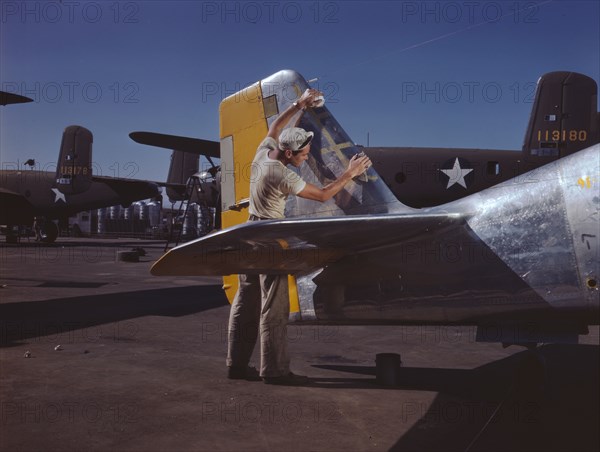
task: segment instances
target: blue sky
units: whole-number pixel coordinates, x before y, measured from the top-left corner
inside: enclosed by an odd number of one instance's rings
[[[375,146],[427,146],[520,149],[530,112],[536,80],[544,73],[557,70],[573,70],[600,80],[600,14],[598,1],[322,1],[257,2],[71,1],[1,1],[0,81],[3,89],[32,97],[36,102],[0,108],[0,159],[3,168],[16,166],[33,157],[40,168],[54,170],[63,129],[72,124],[84,125],[94,133],[94,168],[104,175],[165,180],[170,151],[142,146],[129,139],[129,132],[143,130],[218,140],[218,104],[224,97],[281,69],[295,69],[325,92],[327,105],[355,142]]]

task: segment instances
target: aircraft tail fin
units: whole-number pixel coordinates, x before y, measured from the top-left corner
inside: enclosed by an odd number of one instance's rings
[[[245,88],[223,100],[219,106],[220,126],[220,147],[221,167],[219,176],[221,219],[224,229],[246,222],[248,217],[252,163],[258,146],[268,133],[270,124],[309,88],[308,82],[297,72],[290,70],[282,70]],[[351,158],[360,151],[325,105],[307,110],[290,119],[288,127],[295,124],[314,133],[308,160],[298,171],[305,181],[320,186],[326,186],[342,174]],[[399,202],[372,167],[363,178],[350,182],[333,198],[324,203],[293,196],[288,197],[285,209],[285,217],[328,217],[348,215],[368,215],[388,213],[411,212],[412,210]],[[227,297],[232,300],[237,287],[237,278],[228,275],[224,280]],[[291,312],[297,312],[297,304],[292,303]]]
[[[596,144],[600,141],[599,122],[600,117],[597,108],[597,83],[592,79],[582,74],[571,72],[562,71],[547,73],[538,79],[535,98],[523,146],[524,159],[529,162],[535,162],[538,167],[541,159],[563,157]]]
[[[89,189],[92,181],[92,152],[93,134],[86,128],[75,125],[65,128],[62,138],[56,173],[56,186],[63,194],[72,194],[81,193]]]
[[[198,172],[199,168],[199,155],[177,150],[173,150],[167,180],[166,192],[171,202],[180,201],[187,199],[186,192],[186,185],[190,177]]]

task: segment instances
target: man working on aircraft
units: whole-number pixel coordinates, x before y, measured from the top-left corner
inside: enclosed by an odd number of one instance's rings
[[[266,384],[299,385],[308,383],[308,377],[296,375],[290,371],[287,347],[287,325],[289,314],[288,275],[239,275],[239,287],[232,305],[229,322],[227,366],[229,379],[256,379],[256,371],[248,365],[260,330],[261,356],[260,375]],[[267,136],[258,147],[251,169],[249,221],[284,218],[285,201],[290,194],[312,200],[324,202],[336,195],[349,181],[365,172],[372,164],[367,156],[353,156],[345,172],[336,180],[321,188],[306,182],[295,172],[286,167],[290,164],[298,168],[308,159],[313,133],[297,127],[282,129],[299,111],[314,106],[321,93],[313,89],[307,89],[300,98],[289,107],[271,124]]]

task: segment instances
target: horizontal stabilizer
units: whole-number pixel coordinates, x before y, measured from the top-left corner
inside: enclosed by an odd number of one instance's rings
[[[133,132],[129,134],[131,139],[138,143],[153,146],[174,150],[217,158],[220,158],[220,143],[215,141],[179,136],[149,132]]]
[[[189,276],[237,274],[242,273],[273,273],[291,274],[318,269],[345,256],[375,249],[396,245],[423,234],[464,225],[466,220],[465,215],[451,214],[386,214],[376,215],[270,220],[244,223],[215,233],[172,249],[154,264],[151,271],[153,275],[185,275]]]

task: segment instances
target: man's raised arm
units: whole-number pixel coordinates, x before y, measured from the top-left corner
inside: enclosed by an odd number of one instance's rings
[[[298,100],[291,105],[283,112],[277,118],[270,126],[267,136],[272,138],[278,140],[279,136],[291,118],[299,111],[312,106],[318,96],[322,96],[322,93],[315,89],[307,89]]]

